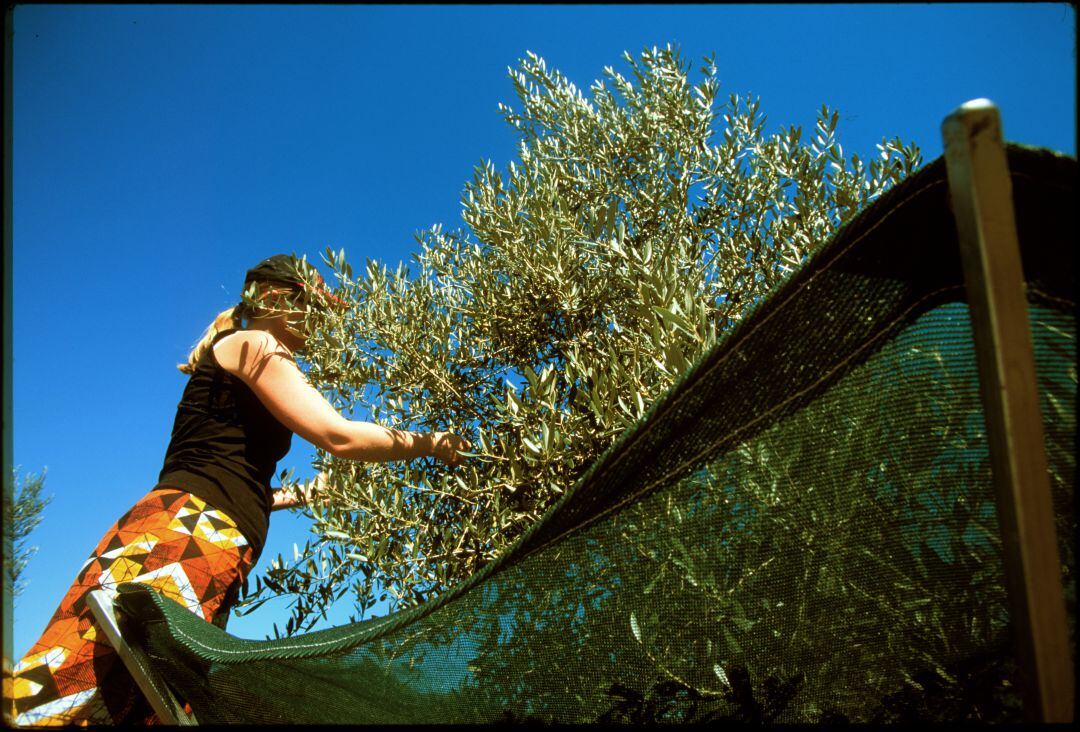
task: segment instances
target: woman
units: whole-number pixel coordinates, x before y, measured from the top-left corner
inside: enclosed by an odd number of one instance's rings
[[[85,600],[89,592],[100,588],[113,595],[117,584],[132,581],[148,584],[223,628],[244,579],[261,552],[271,511],[297,505],[305,498],[269,488],[278,461],[287,454],[293,433],[339,458],[370,461],[404,460],[432,456],[454,466],[470,443],[449,432],[413,433],[345,419],[310,385],[292,357],[307,341],[307,313],[334,306],[335,300],[311,266],[288,255],[273,255],[246,273],[244,302],[218,315],[180,370],[190,375],[178,408],[159,483],[113,526],[84,565],[38,642],[14,669],[14,720],[21,725],[117,724],[155,721],[149,707],[95,622]]]

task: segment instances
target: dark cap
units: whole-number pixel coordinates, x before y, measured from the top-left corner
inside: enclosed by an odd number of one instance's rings
[[[293,255],[279,254],[269,257],[247,271],[244,282],[244,288],[246,292],[253,283],[263,283],[284,286],[297,293],[302,293],[315,303],[320,301],[329,306],[343,306],[344,302],[330,293],[321,275],[305,261],[297,258]],[[305,278],[305,273],[314,286],[313,288]],[[310,298],[313,293],[316,297]]]
[[[244,288],[255,282],[283,285],[298,290],[302,290],[304,286],[303,279],[300,274],[300,261],[293,256],[282,254],[277,254],[266,259],[247,271],[244,282]]]

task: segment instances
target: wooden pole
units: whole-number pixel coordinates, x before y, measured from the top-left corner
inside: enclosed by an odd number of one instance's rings
[[[115,608],[111,598],[101,589],[90,592],[87,597],[87,603],[110,643],[142,692],[161,723],[174,726],[188,726],[198,724],[195,716],[185,711],[168,690],[158,691],[150,679],[150,674],[148,661],[143,653],[123,640],[117,620]]]
[[[979,99],[964,104],[943,120],[942,128],[952,207],[958,232],[977,356],[981,396],[987,428],[1013,630],[1016,638],[1026,716],[1032,722],[1070,722],[1074,716],[1074,677],[1067,629],[1060,560],[1050,490],[1025,289],[1012,198],[1012,186],[1005,153],[998,110],[989,100]]]

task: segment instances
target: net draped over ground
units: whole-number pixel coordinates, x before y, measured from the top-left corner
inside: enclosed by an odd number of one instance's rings
[[[144,587],[124,584],[119,599],[125,636],[149,653],[156,676],[192,708],[201,723],[443,723],[533,719],[558,722],[731,720],[793,722],[931,719],[1019,720],[1018,682],[974,347],[944,161],[941,157],[896,186],[844,227],[797,272],[687,372],[636,426],[626,432],[511,550],[468,581],[424,605],[382,618],[271,642],[237,639]],[[1075,638],[1074,513],[1073,506],[1076,376],[1074,263],[1076,160],[1010,143],[1007,147],[1022,254],[1072,646]]]

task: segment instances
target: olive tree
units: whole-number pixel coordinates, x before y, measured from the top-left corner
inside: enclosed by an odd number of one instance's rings
[[[669,47],[624,55],[625,71],[607,67],[586,93],[531,52],[508,72],[518,102],[499,108],[518,138],[518,157],[502,168],[485,161],[463,188],[461,229],[430,228],[417,236],[418,252],[395,268],[371,259],[355,270],[343,251],[325,254],[347,309],[310,315],[316,328],[305,358],[309,378],[344,413],[401,429],[458,431],[472,443],[475,452],[463,466],[451,469],[431,461],[368,463],[341,460],[320,452],[315,464],[329,479],[308,508],[316,537],[289,559],[279,556],[244,594],[241,613],[277,596],[291,596],[292,612],[285,634],[310,628],[333,602],[350,595],[360,617],[378,601],[389,598],[393,610],[415,605],[465,579],[508,548],[688,368],[850,218],[921,164],[917,146],[883,138],[873,160],[845,154],[837,138],[838,112],[822,105],[811,135],[794,125],[767,133],[759,99],[731,94],[722,102],[716,63],[707,57],[695,81],[677,49]]]
[[[20,477],[17,468],[12,469],[12,490],[10,496],[5,492],[5,533],[10,537],[12,544],[12,554],[9,562],[5,562],[8,566],[8,579],[11,583],[14,600],[24,591],[27,583],[25,573],[30,560],[37,551],[37,547],[28,543],[30,535],[43,518],[45,508],[52,500],[52,496],[43,496],[45,473],[37,474],[31,473]]]

